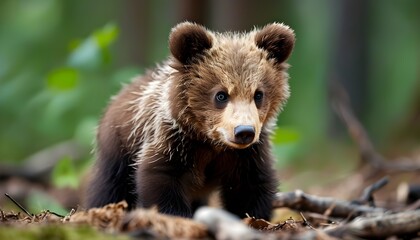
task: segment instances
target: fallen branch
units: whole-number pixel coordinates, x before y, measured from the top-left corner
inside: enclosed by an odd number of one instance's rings
[[[369,218],[365,217],[360,217],[349,223],[326,231],[325,232],[329,235],[340,238],[350,237],[365,238],[369,239],[374,238],[383,238],[391,236],[399,236],[404,235],[415,234],[420,232],[420,210],[388,214],[386,214],[379,216]]]
[[[409,161],[402,162],[402,161],[389,162],[380,154],[376,150],[367,132],[355,115],[351,107],[350,100],[344,88],[336,81],[333,80],[329,88],[332,106],[339,118],[341,118],[344,123],[347,127],[350,136],[358,146],[362,161],[368,164],[374,168],[374,170],[384,170],[389,172],[398,171],[420,171],[420,165]]]
[[[284,192],[277,193],[275,199],[273,203],[275,208],[283,207],[287,207],[299,211],[307,211],[324,214],[328,209],[330,217],[340,217],[345,218],[351,216],[355,217],[369,213],[384,213],[386,209],[381,208],[358,205],[349,201],[339,200],[332,198],[324,197],[320,197],[307,194],[300,190],[297,190],[293,192]]]

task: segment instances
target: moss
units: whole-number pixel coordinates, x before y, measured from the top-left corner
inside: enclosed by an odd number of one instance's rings
[[[58,240],[78,240],[83,239],[96,240],[94,239],[103,240],[111,239],[116,240],[120,240],[129,239],[129,236],[120,235],[116,235],[106,234],[98,231],[88,226],[69,226],[54,224],[50,225],[33,225],[28,227],[23,225],[10,227],[11,226],[0,226],[0,239],[6,239],[33,240],[37,239],[42,240],[47,240],[51,239]]]

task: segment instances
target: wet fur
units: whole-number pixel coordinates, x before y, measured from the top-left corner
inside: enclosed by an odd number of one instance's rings
[[[126,200],[131,208],[157,206],[160,212],[176,215],[191,217],[196,207],[206,203],[207,196],[214,190],[219,190],[224,208],[242,218],[247,214],[260,218],[270,218],[273,197],[277,189],[277,179],[272,165],[273,161],[268,137],[275,124],[276,117],[289,95],[286,72],[288,65],[284,62],[290,54],[294,41],[294,34],[288,27],[280,24],[267,26],[261,31],[256,29],[248,34],[227,33],[221,34],[208,31],[204,27],[189,23],[182,23],[173,29],[169,41],[172,57],[154,70],[136,79],[122,90],[112,101],[99,125],[97,140],[97,159],[86,194],[86,207],[99,207],[109,203]],[[231,94],[239,99],[249,98],[256,88],[264,88],[266,96],[262,106],[258,110],[258,120],[262,125],[257,142],[243,149],[228,147],[213,130],[218,125],[229,124],[230,120],[222,117],[220,109],[215,109],[212,102],[212,92],[221,87],[231,88]],[[245,80],[239,82],[237,76],[246,76]]]

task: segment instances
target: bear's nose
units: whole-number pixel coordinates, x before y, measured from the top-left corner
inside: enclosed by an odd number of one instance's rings
[[[248,144],[252,142],[255,136],[255,130],[253,126],[247,125],[240,125],[234,128],[235,142],[239,144]]]

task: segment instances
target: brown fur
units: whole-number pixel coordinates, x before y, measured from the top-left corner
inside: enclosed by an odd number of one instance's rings
[[[148,207],[156,205],[161,212],[190,217],[196,207],[205,202],[209,192],[220,189],[222,203],[227,210],[242,217],[247,213],[257,217],[269,218],[272,198],[277,189],[277,182],[273,168],[268,137],[275,124],[276,117],[289,96],[287,68],[285,61],[290,55],[294,42],[293,30],[284,25],[274,23],[247,33],[217,33],[209,31],[201,26],[186,22],[176,26],[170,34],[169,45],[172,55],[167,61],[142,77],[137,78],[114,98],[101,121],[98,131],[97,160],[87,196],[87,207],[96,207],[125,199],[131,207],[137,206]]]

